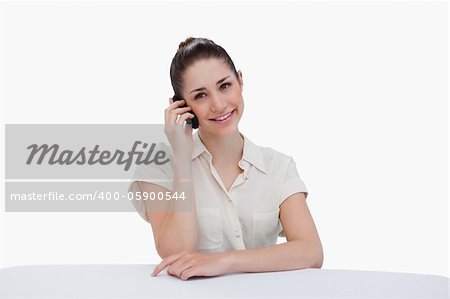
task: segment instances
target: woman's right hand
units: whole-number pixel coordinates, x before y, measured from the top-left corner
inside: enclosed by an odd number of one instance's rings
[[[179,108],[185,104],[185,100],[176,101],[174,102],[172,98],[169,98],[169,107],[165,109],[165,127],[164,131],[170,142],[173,150],[174,156],[182,156],[190,158],[192,154],[193,146],[192,129],[192,125],[185,122],[189,118],[193,119],[194,114],[187,112],[192,110],[189,106],[183,108]]]

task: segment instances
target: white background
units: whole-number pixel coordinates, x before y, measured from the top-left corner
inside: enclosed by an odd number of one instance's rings
[[[170,62],[180,42],[189,36],[206,37],[223,46],[243,73],[245,110],[239,129],[257,144],[270,147],[295,157],[300,175],[309,189],[308,203],[318,229],[325,251],[324,268],[422,273],[448,276],[448,189],[447,162],[448,10],[446,2],[379,2],[149,2],[62,2],[2,2],[1,124],[26,123],[163,123],[163,111],[172,93],[169,76]],[[6,213],[1,209],[1,267],[32,264],[77,263],[158,263],[150,227],[137,213]],[[4,133],[2,129],[0,155],[4,156]],[[1,203],[4,208],[4,185],[0,184]]]

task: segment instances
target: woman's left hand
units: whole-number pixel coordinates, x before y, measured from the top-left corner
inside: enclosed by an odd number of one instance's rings
[[[168,266],[168,274],[175,276],[183,280],[186,280],[191,277],[196,276],[216,276],[228,273],[231,269],[231,265],[229,261],[229,255],[226,253],[219,253],[211,254],[196,252],[181,251],[181,252],[164,258],[158,266],[153,270],[152,276],[155,276]]]

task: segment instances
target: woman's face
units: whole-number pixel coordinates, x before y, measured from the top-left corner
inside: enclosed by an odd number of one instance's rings
[[[199,122],[199,128],[203,134],[226,135],[234,133],[238,130],[238,124],[243,112],[244,106],[242,95],[243,82],[241,71],[238,71],[238,79],[223,59],[212,58],[198,60],[186,69],[183,75],[183,97],[197,117]]]

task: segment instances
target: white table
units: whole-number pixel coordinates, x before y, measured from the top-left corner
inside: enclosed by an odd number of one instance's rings
[[[218,277],[196,278],[185,281],[167,275],[165,270],[156,277],[151,277],[150,274],[155,265],[139,265],[115,264],[113,265],[43,265],[10,267],[0,270],[0,298],[166,298],[343,298],[347,297],[360,298],[448,298],[449,278],[441,276],[385,272],[318,269],[307,269],[279,272],[232,274]]]

